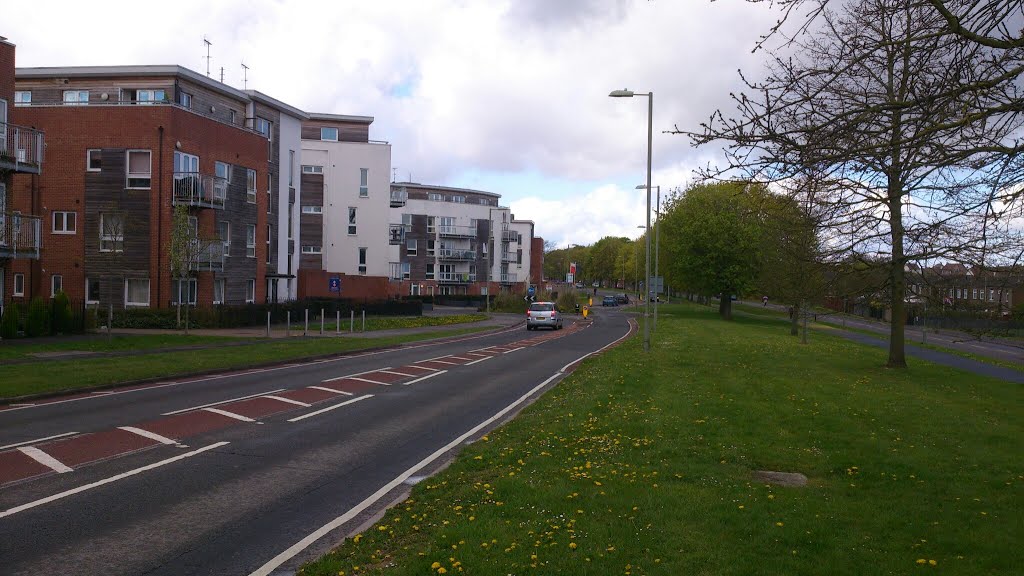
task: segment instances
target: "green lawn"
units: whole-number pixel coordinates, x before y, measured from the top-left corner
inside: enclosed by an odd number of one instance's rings
[[[717,320],[715,310],[685,305],[663,305],[650,354],[643,354],[639,337],[591,360],[510,423],[466,449],[449,468],[415,487],[409,500],[393,508],[378,524],[303,570],[305,574],[656,574],[739,575],[762,574],[1019,574],[1021,563],[1019,543],[1024,540],[1024,467],[1024,388],[915,361],[904,371],[883,368],[887,352],[817,333],[805,347],[777,320],[743,316],[730,323]],[[754,470],[801,472],[810,478],[805,488],[775,487],[751,480]]]
[[[170,378],[209,371],[248,367],[255,362],[263,364],[313,356],[333,354],[435,338],[456,336],[484,331],[489,327],[466,327],[443,331],[382,338],[341,338],[285,339],[258,341],[245,345],[196,350],[112,357],[57,360],[0,366],[0,399],[110,385],[154,378]]]
[[[29,358],[36,353],[66,351],[108,352],[131,350],[148,350],[177,347],[228,343],[243,340],[238,338],[213,336],[204,336],[176,334],[143,335],[115,334],[108,338],[98,333],[86,339],[41,338],[32,340],[17,340],[0,344],[0,361],[5,360]]]

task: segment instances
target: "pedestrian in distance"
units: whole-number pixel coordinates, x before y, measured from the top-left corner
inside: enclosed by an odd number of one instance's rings
[[[763,302],[763,306],[766,307],[768,302],[769,298],[766,294],[762,299]]]

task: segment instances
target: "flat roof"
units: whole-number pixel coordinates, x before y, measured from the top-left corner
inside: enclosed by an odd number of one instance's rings
[[[15,79],[51,78],[56,77],[79,78],[158,76],[168,76],[185,78],[227,95],[243,100],[250,100],[248,93],[212,79],[187,68],[177,65],[121,65],[117,66],[88,66],[15,68]]]
[[[500,198],[501,194],[479,190],[433,185],[424,184],[409,182],[392,182],[391,186],[400,186],[410,188],[415,188],[427,190],[432,190],[470,193],[491,196],[496,198]]]
[[[253,100],[273,107],[288,113],[293,116],[304,120],[309,118],[309,114],[299,109],[287,104],[256,90],[245,90],[244,92]]]
[[[352,115],[343,115],[323,113],[314,113],[312,112],[307,115],[310,120],[336,121],[345,122],[350,122],[370,124],[374,121],[374,117],[370,116]]]

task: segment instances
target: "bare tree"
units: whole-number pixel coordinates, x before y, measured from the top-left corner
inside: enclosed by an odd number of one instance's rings
[[[178,282],[176,294],[178,316],[177,320],[179,327],[181,323],[182,291],[184,290],[185,309],[184,330],[187,335],[190,321],[189,316],[191,298],[191,284],[194,272],[198,270],[201,264],[212,260],[213,252],[220,249],[224,244],[218,239],[200,237],[196,220],[191,217],[187,206],[179,205],[174,208],[172,219],[169,253],[172,277]]]
[[[888,365],[905,368],[904,333],[907,263],[926,258],[942,257],[998,263],[1021,240],[1007,223],[1021,202],[1020,130],[1024,125],[1016,76],[1021,64],[1019,51],[996,49],[949,32],[944,19],[927,0],[850,0],[839,14],[821,7],[817,30],[795,38],[787,49],[793,56],[772,54],[766,78],[758,82],[746,81],[747,92],[732,95],[738,111],[735,117],[716,112],[697,132],[675,131],[691,136],[696,146],[725,141],[726,165],[704,170],[706,177],[730,176],[738,172],[756,181],[788,182],[812,171],[830,184],[827,193],[813,199],[827,217],[823,242],[831,252],[848,254],[866,261],[885,261],[892,321]]]

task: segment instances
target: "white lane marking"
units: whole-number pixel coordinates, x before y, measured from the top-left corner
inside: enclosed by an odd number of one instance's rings
[[[502,353],[505,354],[506,354],[514,352],[523,349],[523,347],[519,347],[517,348],[513,348]]]
[[[467,363],[466,365],[473,365],[493,358],[493,356],[486,356],[481,358]]]
[[[466,358],[458,356],[451,355],[446,357],[452,359],[461,361],[466,362],[470,361],[473,358]]]
[[[90,392],[90,394],[97,395],[107,395],[115,393],[112,391],[106,390],[102,390],[100,391],[94,391]]]
[[[460,363],[433,359],[435,360],[431,360],[419,361],[422,362],[430,362],[443,364],[448,365],[461,365]]]
[[[270,399],[275,400],[287,403],[304,407],[309,407],[311,404],[279,396],[273,395],[268,395],[263,397]]]
[[[396,375],[406,377],[410,377],[414,376],[413,374],[409,374],[401,372],[390,370],[378,370],[378,372]]]
[[[352,396],[354,394],[351,392],[343,391],[321,386],[310,386],[307,388],[310,388],[329,392],[337,394]]]
[[[251,418],[238,414],[222,410],[215,408],[205,408],[202,410],[217,414],[227,417],[246,422],[255,422],[255,420]]]
[[[20,408],[25,408],[29,407],[36,406],[36,404],[30,403],[13,403],[8,406]]]
[[[592,355],[600,353],[621,341],[630,335],[634,320],[630,318],[627,322],[629,328],[624,335],[603,347],[595,351],[589,353],[567,364],[560,369],[559,372],[563,373],[571,366],[583,360]]]
[[[71,472],[72,469],[59,461],[55,458],[35,447],[19,447],[18,450],[27,456],[58,473],[64,473]]]
[[[28,444],[33,444],[72,435],[78,432],[69,432],[46,437],[9,444],[4,446],[0,446],[0,450],[5,450],[11,448]]]
[[[118,429],[139,435],[156,441],[162,444],[169,445],[178,445],[177,441],[155,433],[139,428],[127,426],[121,426],[123,427],[118,427]]]
[[[100,486],[168,464],[229,444],[227,441],[223,441],[161,461],[132,470],[101,480],[56,494],[0,512],[0,518],[8,517],[20,512]]]
[[[404,368],[413,368],[421,370],[425,370],[433,372],[441,371],[439,369],[429,367],[413,365],[409,365]]]
[[[390,383],[382,382],[364,378],[358,377],[351,377],[348,379],[379,385],[390,386]]]
[[[408,382],[402,384],[404,385],[410,385],[430,378],[441,375],[446,373],[448,371],[437,371],[439,372],[434,372],[421,377],[414,380]]]
[[[323,380],[320,382],[325,383],[345,379],[351,378],[362,375],[367,374],[374,372],[386,370],[392,368],[391,366],[387,366],[383,368],[378,368],[374,369],[343,376]]]
[[[175,415],[181,413],[203,409],[205,408],[233,402],[271,394],[285,390],[286,389],[277,389],[275,390],[267,391],[236,398],[219,401],[202,405],[165,413],[162,413],[163,416]]]
[[[492,355],[476,352],[467,352],[462,354],[467,355],[471,355],[475,357],[489,357]]]
[[[341,403],[334,405],[297,417],[288,420],[288,422],[295,422],[330,411],[341,407],[373,397],[372,393],[347,400]]]

